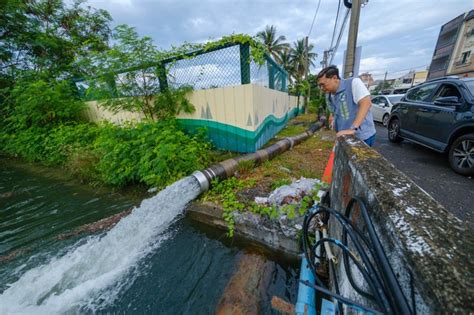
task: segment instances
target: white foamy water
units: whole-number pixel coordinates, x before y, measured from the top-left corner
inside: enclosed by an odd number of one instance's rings
[[[48,314],[75,313],[85,307],[93,311],[95,302],[99,300],[101,304],[111,304],[122,289],[128,287],[134,279],[130,279],[130,274],[138,265],[141,259],[158,247],[166,237],[165,230],[182,211],[187,203],[199,196],[199,185],[195,177],[187,177],[166,188],[153,197],[143,201],[139,207],[134,209],[130,215],[124,218],[112,229],[102,236],[92,236],[72,247],[65,255],[53,258],[49,263],[35,267],[22,274],[18,281],[9,284],[7,289],[0,295],[0,314]]]

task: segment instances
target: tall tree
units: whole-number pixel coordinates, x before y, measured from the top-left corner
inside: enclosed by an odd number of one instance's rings
[[[270,26],[267,25],[264,31],[257,32],[257,38],[264,44],[271,55],[278,63],[281,63],[281,54],[289,48],[289,44],[284,42],[287,38],[283,35],[277,36],[277,31],[276,27],[272,25]]]
[[[103,100],[100,104],[113,111],[125,110],[135,112],[141,112],[148,119],[153,120],[171,118],[176,116],[180,111],[189,112],[194,111],[194,106],[186,99],[185,95],[193,89],[186,86],[175,89],[162,90],[160,86],[160,76],[166,75],[164,67],[159,66],[157,62],[167,56],[168,53],[157,50],[151,38],[147,36],[140,37],[134,28],[126,25],[118,25],[113,32],[114,45],[105,52],[92,53],[79,64],[90,77],[84,82],[87,87],[85,93]]]
[[[291,47],[287,49],[283,50],[280,56],[281,60],[280,65],[287,71],[290,84],[293,84],[293,80],[295,77],[295,72],[294,63],[292,62],[291,55]]]
[[[32,71],[36,73],[47,72],[47,76],[52,78],[73,75],[77,75],[78,70],[73,65],[75,60],[91,51],[107,49],[110,32],[109,24],[112,19],[106,10],[97,10],[85,5],[83,0],[76,0],[69,5],[64,4],[61,0],[2,0],[0,15],[0,77],[15,77],[18,71]]]
[[[308,44],[308,52],[306,57],[306,49],[304,39],[300,39],[293,43],[293,46],[290,54],[294,69],[295,69],[295,76],[297,81],[301,81],[304,77],[306,68],[306,58],[308,59],[309,66],[314,66],[314,61],[318,55],[311,50],[315,49],[313,44]]]

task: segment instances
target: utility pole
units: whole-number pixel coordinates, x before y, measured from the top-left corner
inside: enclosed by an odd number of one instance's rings
[[[328,64],[328,55],[329,51],[327,50],[325,50],[323,54],[323,58],[321,62],[322,68],[326,68],[328,66],[327,62]]]
[[[305,78],[308,83],[308,90],[306,94],[305,92],[305,113],[308,113],[308,105],[310,97],[311,87],[309,83],[309,67],[308,48],[308,36],[306,36],[305,39],[305,58],[306,62],[305,73]]]
[[[357,38],[359,22],[361,5],[361,0],[352,0],[350,21],[347,47],[344,74],[344,78],[352,77],[354,75],[355,53],[357,42]]]
[[[388,73],[386,70],[384,77],[383,84],[382,83],[382,88],[385,88],[385,84],[387,76],[387,72]]]

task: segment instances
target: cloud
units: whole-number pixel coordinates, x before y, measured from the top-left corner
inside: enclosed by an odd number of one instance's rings
[[[199,42],[215,39],[234,33],[243,33],[254,35],[268,25],[276,25],[279,35],[285,35],[289,43],[308,35],[318,0],[278,0],[274,1],[266,0],[182,0],[178,1],[166,0],[90,0],[89,4],[94,7],[106,9],[114,19],[114,25],[125,23],[135,27],[140,34],[152,37],[156,45],[163,49],[168,49],[173,45],[179,45],[185,42]],[[383,0],[371,0],[361,11],[358,42],[362,47],[362,61],[361,68],[383,69],[393,73],[398,70],[430,63],[441,25],[466,11],[472,9],[472,0],[437,0],[427,1],[399,0],[395,1]],[[320,62],[324,50],[328,49],[331,42],[338,1],[321,0],[321,5],[309,41],[315,45],[315,50],[320,57],[316,64]],[[347,28],[333,62],[341,65],[347,39]],[[342,8],[341,15],[346,11]]]
[[[365,72],[369,71],[375,74],[380,74],[385,72],[385,69],[387,69],[391,66],[400,62],[402,58],[400,57],[384,57],[374,56],[372,57],[362,58],[360,62],[360,67],[361,71]]]

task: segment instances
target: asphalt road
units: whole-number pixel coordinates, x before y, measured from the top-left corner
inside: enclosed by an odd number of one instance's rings
[[[387,134],[387,129],[381,125],[376,124],[377,134],[376,142],[374,148],[399,169],[408,176],[419,186],[427,192],[450,212],[474,228],[474,177],[466,177],[453,172],[450,168],[448,160],[446,155],[435,152],[420,145],[405,140],[398,144],[389,142]]]

